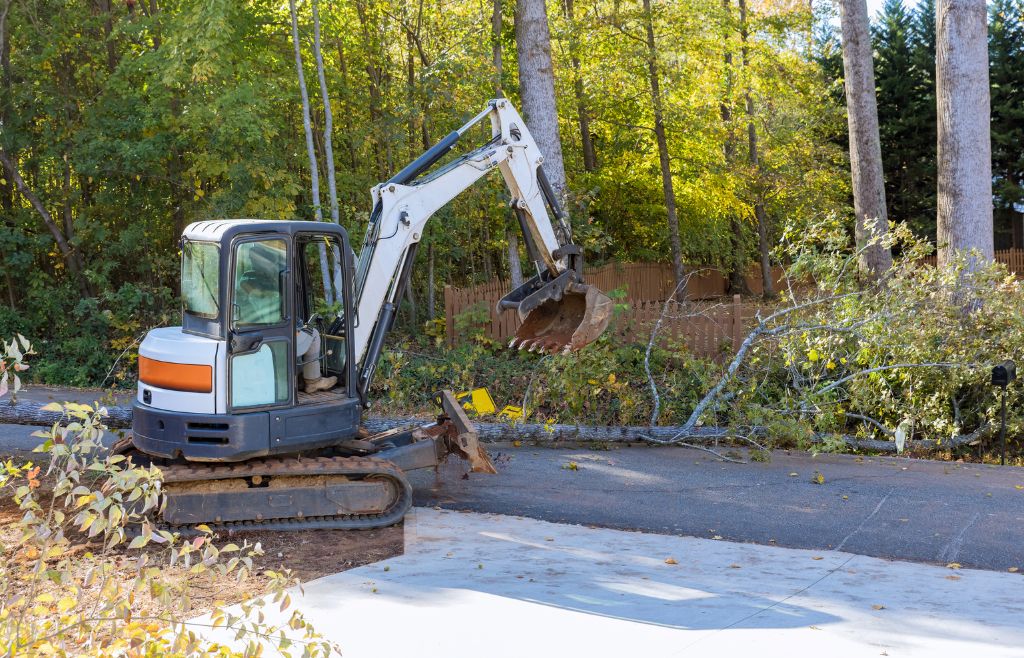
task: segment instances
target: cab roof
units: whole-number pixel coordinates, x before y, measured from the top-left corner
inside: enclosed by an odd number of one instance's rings
[[[279,220],[249,219],[223,219],[196,222],[188,225],[181,236],[185,239],[190,240],[216,242],[223,242],[228,241],[236,235],[246,233],[275,233],[283,235],[290,235],[301,232],[329,232],[341,231],[344,235],[344,229],[330,222]]]

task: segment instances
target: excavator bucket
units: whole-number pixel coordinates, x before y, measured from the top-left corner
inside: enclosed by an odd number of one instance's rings
[[[566,353],[576,351],[595,341],[603,332],[611,318],[612,304],[609,298],[593,286],[580,285],[584,290],[567,291],[560,300],[546,301],[521,316],[522,322],[512,343],[520,349],[553,353]]]
[[[584,284],[576,280],[569,271],[549,282],[543,283],[536,277],[508,295],[499,304],[499,308],[515,308],[522,322],[509,346],[524,350],[557,353],[566,353],[576,351],[595,341],[603,333],[611,318],[613,306],[610,298],[594,286]]]

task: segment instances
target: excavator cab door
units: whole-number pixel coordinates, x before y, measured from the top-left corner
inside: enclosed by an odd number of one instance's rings
[[[228,374],[228,405],[235,412],[287,406],[293,403],[294,360],[294,326],[292,293],[291,244],[288,236],[272,234],[240,237],[232,242],[230,252],[229,285],[230,317],[227,366]]]

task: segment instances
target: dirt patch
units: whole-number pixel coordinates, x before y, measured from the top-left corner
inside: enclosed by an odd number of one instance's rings
[[[256,597],[267,592],[269,580],[263,573],[268,570],[281,571],[289,568],[301,583],[399,555],[403,553],[403,526],[399,524],[388,528],[369,530],[331,530],[222,532],[215,537],[215,545],[221,546],[229,542],[241,545],[245,540],[251,544],[260,543],[264,554],[254,558],[252,574],[240,581],[232,574],[220,576],[208,571],[201,574],[189,574],[187,569],[179,567],[162,569],[161,579],[170,584],[187,587],[189,594],[186,606],[179,614],[183,617],[196,616],[209,611],[216,601],[228,605]],[[73,561],[73,568],[79,578],[98,561],[114,565],[114,578],[129,583],[137,573],[139,556],[146,551],[150,556],[150,566],[166,563],[167,556],[157,547],[130,551],[122,547],[105,552],[101,544],[83,537],[75,537],[67,554],[84,557]],[[0,490],[0,560],[8,563],[2,567],[14,567],[9,573],[16,573],[20,570],[10,561],[27,562],[30,558],[12,549],[18,544],[14,524],[22,515],[12,498],[13,490]],[[151,609],[151,603],[140,596],[132,606],[136,615],[144,614]],[[19,589],[18,582],[11,582],[9,587],[2,587],[6,596],[13,596]],[[96,554],[93,559],[83,559],[89,553]]]
[[[369,530],[312,530],[285,532],[246,532],[232,533],[229,540],[237,542],[242,539],[261,543],[265,554],[257,563],[261,570],[288,567],[304,582],[403,554],[403,530],[402,523],[388,528]]]

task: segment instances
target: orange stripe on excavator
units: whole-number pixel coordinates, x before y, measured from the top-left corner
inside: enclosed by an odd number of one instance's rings
[[[207,393],[212,391],[212,367],[208,365],[182,364],[161,361],[139,356],[139,379],[146,384],[166,389],[191,392]]]

